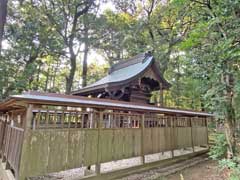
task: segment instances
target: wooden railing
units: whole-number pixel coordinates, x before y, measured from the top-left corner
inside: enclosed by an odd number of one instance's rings
[[[24,131],[22,128],[12,127],[11,125],[7,125],[5,131],[3,147],[3,157],[7,163],[7,166],[12,169],[14,170],[15,175],[17,175],[19,171],[19,167],[21,150],[23,139]]]
[[[91,129],[98,128],[98,124],[97,121],[100,117],[100,113],[95,111],[80,111],[66,110],[34,109],[33,112],[33,118],[31,124],[31,128],[34,129],[69,128],[87,128]],[[145,128],[162,127],[175,127],[206,126],[206,118],[200,117],[168,116],[161,114],[151,113],[153,114],[145,114],[144,126]],[[141,119],[143,114],[141,114],[134,112],[125,113],[121,112],[103,112],[103,120],[101,123],[101,128],[140,128],[141,124]]]
[[[6,124],[3,120],[0,120],[0,154],[2,157],[3,151],[4,136],[5,132],[4,134],[5,130]]]
[[[33,117],[31,125],[32,129],[53,128],[92,128],[96,126],[96,122],[93,122],[96,118],[97,113],[91,112],[74,111],[68,110],[53,110],[45,109],[47,110],[41,109],[35,109],[33,112]]]

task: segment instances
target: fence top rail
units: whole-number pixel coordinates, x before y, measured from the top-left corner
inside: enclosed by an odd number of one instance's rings
[[[106,108],[113,109],[132,110],[140,112],[155,112],[167,114],[175,114],[190,116],[201,116],[210,117],[215,115],[205,112],[195,111],[180,109],[168,108],[164,107],[160,107],[152,105],[148,105],[137,103],[119,101],[94,98],[83,97],[79,96],[71,95],[67,95],[51,93],[46,93],[32,92],[30,93],[19,95],[15,95],[11,96],[8,100],[0,104],[0,111],[5,108],[6,104],[9,104],[9,101],[23,101],[30,104],[52,105],[65,106],[75,106],[95,108],[99,108],[106,109]]]
[[[16,126],[7,125],[7,127],[14,129],[18,131],[24,132],[23,131],[25,130],[23,128],[15,127]]]

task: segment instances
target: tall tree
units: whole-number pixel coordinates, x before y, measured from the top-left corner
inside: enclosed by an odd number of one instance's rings
[[[237,82],[239,79],[239,53],[240,43],[238,34],[240,29],[239,22],[239,8],[240,6],[239,1],[234,1],[235,3],[229,5],[228,1],[223,1],[220,3],[213,1],[198,1],[192,0],[193,5],[192,14],[198,20],[194,28],[189,35],[188,39],[183,44],[183,46],[188,47],[192,58],[194,59],[195,69],[195,74],[202,78],[208,86],[208,90],[205,97],[209,98],[210,104],[213,109],[225,122],[226,137],[228,144],[228,157],[231,158],[236,154],[236,133],[235,129],[236,125],[236,112],[235,99],[240,95],[238,90],[239,86]],[[207,29],[209,31],[203,31],[203,29]]]
[[[8,0],[0,0],[0,56],[1,54],[2,44],[4,32],[4,27],[6,22],[7,12],[7,8]]]
[[[88,15],[86,15],[82,18],[84,18],[84,31],[83,29],[84,33],[84,51],[83,58],[82,75],[82,87],[85,87],[87,84],[87,71],[88,67],[87,65],[89,64],[87,64],[89,49],[89,26]]]
[[[85,0],[79,1],[75,0],[73,1],[67,2],[63,0],[44,0],[42,6],[42,11],[47,17],[51,26],[55,29],[56,33],[62,38],[62,41],[69,55],[68,60],[69,58],[70,68],[69,72],[66,78],[66,94],[70,94],[73,85],[74,77],[76,70],[76,60],[80,50],[80,45],[78,41],[77,43],[77,38],[82,28],[82,24],[80,20],[81,17],[88,13],[89,9],[95,6],[94,0]]]

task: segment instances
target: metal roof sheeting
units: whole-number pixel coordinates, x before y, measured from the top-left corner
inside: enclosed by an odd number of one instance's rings
[[[159,113],[168,113],[183,114],[187,115],[204,116],[212,116],[214,115],[209,113],[203,112],[191,111],[187,110],[175,109],[159,107],[151,105],[144,105],[128,102],[116,101],[100,99],[93,98],[89,98],[77,96],[76,97],[67,95],[61,95],[55,94],[51,95],[42,93],[38,95],[29,94],[17,95],[15,95],[11,96],[11,99],[35,101],[43,101],[53,103],[58,103],[56,102],[63,103],[72,103],[82,105],[88,105],[91,107],[96,106],[100,106],[116,108],[132,109],[140,111],[159,111]]]
[[[120,82],[130,79],[136,76],[140,73],[144,71],[151,63],[153,59],[152,55],[151,57],[147,57],[145,61],[143,62],[137,63],[127,67],[119,69],[115,71],[114,71],[105,77],[94,83],[90,85],[83,88],[81,89],[86,89],[88,88],[97,86],[107,84],[113,83]]]

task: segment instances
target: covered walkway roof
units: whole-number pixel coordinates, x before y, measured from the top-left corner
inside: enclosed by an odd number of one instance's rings
[[[194,111],[182,109],[177,109],[164,107],[160,107],[152,105],[149,105],[138,103],[127,102],[112,100],[93,98],[71,95],[67,95],[51,93],[30,92],[20,95],[15,95],[11,96],[5,101],[0,104],[0,111],[4,111],[8,110],[12,108],[18,108],[22,107],[24,103],[27,104],[45,104],[49,105],[70,106],[81,106],[90,107],[115,109],[128,110],[134,110],[140,112],[157,112],[166,114],[192,116],[212,116],[214,115],[206,112]]]

